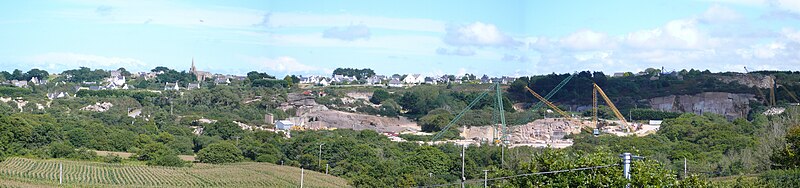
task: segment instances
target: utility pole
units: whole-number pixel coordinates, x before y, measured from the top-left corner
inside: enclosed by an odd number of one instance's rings
[[[321,162],[322,158],[321,159],[322,150],[321,152],[322,146],[326,143],[323,143],[319,145],[319,158],[318,167],[321,166]]]
[[[624,153],[621,156],[623,159],[624,170],[623,168],[624,177],[629,180],[630,180],[630,165],[632,157],[631,153]]]
[[[325,170],[327,176],[328,173],[329,165],[329,164],[326,164],[326,172]]]
[[[686,172],[688,172],[687,167],[687,160],[688,159],[684,158],[684,178],[683,176],[684,180],[686,178],[688,173]]]
[[[501,166],[505,167],[504,166],[504,152],[505,144],[503,144],[505,143],[501,144]]]
[[[465,186],[465,178],[464,174],[465,168],[465,150],[467,145],[465,144],[466,145],[462,145],[462,154],[461,152],[462,163],[461,168],[462,166],[461,177],[461,187],[464,188]]]
[[[484,174],[484,188],[487,188],[488,186],[488,171],[490,170],[483,170]]]
[[[300,188],[303,188],[304,174],[304,170],[305,169],[301,168],[301,177]]]
[[[63,182],[63,163],[59,163],[59,184],[61,185]]]

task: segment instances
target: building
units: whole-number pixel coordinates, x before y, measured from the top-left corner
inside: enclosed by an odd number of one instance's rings
[[[190,70],[190,72],[194,74],[196,76],[196,80],[200,82],[204,81],[207,77],[208,78],[212,77],[212,74],[208,72],[204,71],[200,71],[196,68],[193,57],[192,60],[192,64]]]
[[[482,84],[491,83],[492,83],[492,81],[487,75],[483,75],[480,80]]]
[[[393,79],[388,82],[388,86],[393,87],[403,87],[403,82],[402,82],[398,79]]]
[[[424,83],[424,77],[420,74],[409,74],[411,75],[407,75],[402,81],[407,84],[419,84]]]
[[[11,83],[13,86],[18,87],[28,87],[28,81],[12,80]]]
[[[295,124],[288,120],[280,120],[275,123],[275,129],[278,130],[290,130],[293,125]]]
[[[164,90],[176,90],[176,91],[180,89],[178,83],[179,82],[171,83],[167,83],[169,82],[165,83],[165,87]]]
[[[230,84],[230,79],[224,76],[220,76],[216,78],[215,77],[214,83],[218,85],[225,85]]]
[[[187,90],[198,89],[200,88],[200,84],[198,83],[189,83],[187,86],[186,90],[187,88]]]

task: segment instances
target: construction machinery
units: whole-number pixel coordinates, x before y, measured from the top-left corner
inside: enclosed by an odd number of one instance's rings
[[[597,99],[597,93],[599,93],[606,103],[612,110],[617,118],[621,121],[623,129],[628,131],[629,133],[633,130],[629,125],[624,117],[619,110],[618,110],[610,99],[600,87],[595,83],[593,83],[593,122],[596,128],[599,129],[598,125],[597,108],[598,110]]]
[[[497,127],[495,127],[494,143],[497,144],[505,141],[507,137],[507,130],[504,113],[500,84],[496,83],[490,87],[490,90],[486,90],[477,97],[472,101],[443,128],[431,139],[431,143],[432,143],[441,137],[445,132],[459,121],[463,117],[466,112],[470,110],[483,98],[488,95],[492,88],[494,89],[496,97],[495,102],[495,116],[499,118],[497,123],[499,123]],[[495,135],[499,131],[502,136]]]
[[[563,80],[552,90],[543,98],[548,101],[549,101],[554,94],[556,93],[572,79],[578,73],[573,73]],[[535,111],[536,110],[541,107],[544,103],[543,100],[540,100],[539,102],[534,105],[531,109]]]
[[[526,89],[535,97],[541,101],[539,102],[543,102],[547,105],[552,109],[563,116],[564,118],[572,120],[572,117],[567,113],[563,111],[546,99],[537,93],[532,90],[527,86],[525,86],[525,90]]]
[[[788,94],[796,103],[800,103],[800,101],[796,95],[792,92],[789,90],[788,90],[786,86],[781,86],[781,88],[783,88]]]

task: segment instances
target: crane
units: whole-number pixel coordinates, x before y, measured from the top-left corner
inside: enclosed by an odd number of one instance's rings
[[[456,122],[460,120],[466,113],[468,111],[474,106],[482,99],[488,95],[491,90],[486,90],[477,97],[472,101],[443,128],[431,139],[431,143],[432,143],[439,138],[451,127],[456,124]],[[498,128],[503,134],[502,139],[505,139],[507,135],[506,132],[505,118],[503,109],[502,104],[503,106],[502,100],[500,84],[496,82],[496,84],[489,87],[494,89],[497,95],[495,103],[497,109],[496,113],[499,113],[500,120],[500,124]]]
[[[796,103],[800,103],[800,100],[798,100],[798,97],[792,92],[785,87],[787,86],[783,86],[780,88],[783,88]]]
[[[593,122],[597,128],[597,124],[597,93],[599,93],[600,94],[606,103],[612,110],[617,118],[622,121],[622,126],[629,132],[631,131],[631,127],[628,124],[626,120],[619,110],[617,109],[613,103],[599,86],[595,83],[593,83]]]
[[[552,90],[543,98],[548,101],[549,101],[554,94],[556,93],[572,79],[578,73],[573,73],[563,80]],[[544,102],[541,100],[537,103],[536,103],[532,109],[535,110],[536,110],[542,106]]]
[[[543,102],[546,104],[555,111],[560,114],[567,119],[572,119],[572,117],[570,116],[565,112],[561,110],[556,106],[540,95],[532,90],[527,86],[524,87],[533,95],[542,102]]]

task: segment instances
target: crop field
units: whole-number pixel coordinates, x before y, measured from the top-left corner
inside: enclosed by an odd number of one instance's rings
[[[241,163],[225,165],[196,164],[192,167],[182,168],[145,166],[141,165],[111,164],[92,162],[57,160],[42,160],[19,158],[9,158],[0,163],[0,187],[58,186],[59,181],[59,163],[63,163],[63,182],[65,186],[76,187],[212,187],[299,187],[301,169],[293,167],[283,166],[266,163]],[[304,187],[347,187],[347,180],[307,170],[304,177]]]

